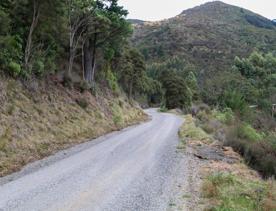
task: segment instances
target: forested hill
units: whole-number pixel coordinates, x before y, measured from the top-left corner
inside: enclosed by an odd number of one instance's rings
[[[129,22],[133,24],[141,24],[145,23],[145,21],[137,19],[128,19],[128,23]]]
[[[224,145],[231,146],[245,157],[246,162],[266,176],[275,175],[276,171],[275,166],[276,114],[273,106],[276,102],[276,27],[275,22],[245,9],[215,1],[184,11],[176,17],[161,21],[138,23],[133,24],[135,28],[132,42],[135,47],[139,48],[146,60],[148,76],[160,83],[162,89],[149,95],[150,103],[161,103],[163,109],[180,108],[187,112],[192,111],[194,116],[198,118],[198,124],[209,134],[215,134],[216,139],[220,140]],[[218,125],[223,121],[227,122],[222,131]],[[220,123],[215,121],[213,116],[218,116]],[[234,117],[228,122],[230,116]],[[219,110],[219,115],[215,114]]]
[[[204,4],[200,6],[184,11],[179,15],[173,18],[156,22],[146,22],[143,24],[136,24],[133,39],[133,44],[141,50],[148,62],[157,61],[161,61],[169,57],[176,56],[180,57],[197,66],[199,71],[211,71],[224,70],[230,66],[235,56],[246,57],[254,50],[259,50],[265,52],[276,50],[276,27],[274,22],[270,20],[245,9],[230,5],[217,1]]]
[[[151,81],[146,75],[143,57],[138,51],[130,46],[128,41],[132,33],[132,27],[126,19],[128,11],[119,5],[117,0],[0,0],[0,177],[9,173],[16,171],[26,164],[54,153],[60,150],[112,131],[143,120],[145,116],[142,110],[132,99],[133,95],[150,89]]]

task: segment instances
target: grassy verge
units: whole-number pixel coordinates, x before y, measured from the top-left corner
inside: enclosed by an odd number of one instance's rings
[[[0,79],[0,176],[4,176],[20,169],[26,164],[53,154],[58,151],[100,136],[112,131],[120,129],[139,122],[145,120],[146,117],[142,110],[132,105],[123,96],[114,96],[107,90],[96,96],[87,91],[81,92],[76,89],[71,89],[70,91],[59,84],[45,84],[38,82],[34,89],[29,90],[19,82],[11,79],[4,80]]]
[[[202,193],[205,198],[209,200],[208,210],[213,210],[222,211],[226,210],[233,211],[243,210],[250,211],[271,211],[276,209],[276,190],[275,181],[269,181],[255,180],[244,178],[240,176],[236,176],[230,173],[223,173],[219,172],[217,173],[213,173],[208,175],[204,181],[202,187]]]
[[[273,129],[273,122],[266,122],[260,125],[259,121],[265,121],[261,119],[257,121],[254,115],[258,114],[251,114],[254,116],[254,121],[249,121],[243,120],[239,116],[234,114],[230,109],[225,109],[224,111],[214,110],[206,112],[207,111],[200,111],[196,116],[196,122],[197,126],[201,127],[204,131],[218,140],[225,146],[230,146],[243,157],[245,161],[248,165],[256,170],[261,173],[263,177],[268,178],[276,175],[276,136],[275,129]],[[260,127],[258,125],[264,126],[265,124],[270,125],[270,128]]]
[[[189,144],[194,141],[200,141],[209,143],[212,141],[212,137],[208,134],[201,128],[196,126],[194,120],[191,115],[186,115],[184,124],[182,125],[179,131],[180,142],[178,146],[179,149],[181,149],[185,148],[186,144]]]
[[[185,115],[185,122],[180,129],[179,133],[181,141],[178,147],[182,149],[188,146],[194,151],[194,154],[198,154],[197,150],[208,149],[215,149],[207,151],[213,153],[219,152],[218,153],[222,159],[212,159],[213,155],[210,159],[204,159],[204,164],[201,170],[202,183],[201,194],[205,210],[228,211],[238,211],[242,210],[249,211],[269,211],[276,210],[276,187],[275,180],[263,180],[256,171],[249,168],[238,153],[234,152],[232,148],[223,146],[222,140],[218,142],[217,138],[224,139],[223,135],[217,133],[222,129],[221,124],[230,124],[233,120],[232,115],[228,114],[210,113],[210,115],[200,114],[197,120],[190,115]],[[254,133],[250,133],[249,136],[254,138],[258,137]],[[215,117],[214,119],[219,120],[219,123],[210,119],[210,116]]]

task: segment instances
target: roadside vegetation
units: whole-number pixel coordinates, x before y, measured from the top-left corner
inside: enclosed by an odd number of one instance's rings
[[[199,117],[194,118],[190,115],[185,115],[185,122],[180,129],[179,133],[181,141],[179,145],[179,149],[190,148],[189,152],[191,152],[203,162],[200,172],[202,177],[201,188],[201,194],[200,205],[197,205],[205,210],[253,210],[268,211],[276,209],[276,184],[274,179],[269,179],[265,180],[256,172],[250,169],[241,157],[230,148],[225,146],[222,140],[217,139],[224,137],[223,133],[218,136],[218,130],[214,130],[214,125],[224,124],[228,126],[233,119],[233,114],[228,109],[225,113],[213,111],[208,115],[200,113]],[[206,129],[206,121],[208,118],[208,129]],[[199,118],[205,118],[205,124]],[[219,118],[221,123],[216,122]]]
[[[196,135],[199,140],[203,137],[209,136],[226,146],[230,146],[243,157],[246,163],[257,171],[266,179],[276,175],[276,113],[272,106],[276,103],[276,60],[275,45],[276,30],[275,25],[272,21],[247,10],[220,2],[210,2],[183,12],[177,17],[162,21],[150,23],[144,22],[136,24],[135,33],[132,39],[133,45],[140,49],[146,60],[147,75],[160,83],[161,89],[147,95],[149,105],[161,105],[161,110],[180,108],[185,113],[191,113],[197,119],[195,123],[200,129],[194,127],[193,123],[186,121],[187,125],[182,128],[186,136]],[[267,37],[266,41],[260,37]],[[202,109],[199,105],[205,105]]]
[[[266,211],[275,210],[276,206],[275,199],[276,201],[276,188],[275,181],[272,180],[266,181],[248,179],[244,177],[237,176],[230,173],[212,173],[205,179],[203,183],[202,190],[203,197],[209,199],[209,210],[247,210]]]
[[[0,80],[0,100],[1,104],[0,111],[0,176],[4,176],[15,171],[19,170],[26,164],[53,154],[58,151],[87,141],[105,134],[137,123],[146,120],[146,116],[135,102],[130,102],[123,93],[116,97],[108,88],[102,90],[95,96],[88,91],[82,93],[75,90],[70,91],[60,84],[51,83],[37,82],[38,89],[36,91],[27,89],[19,81],[5,77],[5,80]]]
[[[230,70],[228,75],[220,80],[219,82],[201,89],[195,76],[189,73],[191,66],[185,66],[185,62],[175,58],[163,67],[163,64],[152,67],[148,70],[157,74],[165,72],[168,67],[172,66],[176,68],[175,73],[181,78],[187,86],[186,93],[190,93],[189,97],[178,94],[180,87],[174,87],[172,89],[164,83],[164,105],[162,109],[180,108],[186,113],[192,113],[197,120],[196,125],[202,129],[197,129],[186,119],[187,125],[183,127],[190,127],[195,129],[186,128],[186,136],[193,135],[199,139],[204,135],[201,131],[218,140],[226,146],[231,146],[235,151],[240,153],[244,158],[247,164],[261,173],[263,177],[267,178],[276,175],[276,127],[275,112],[272,106],[275,101],[276,85],[275,71],[276,63],[276,57],[272,54],[262,54],[254,52],[247,58],[240,58],[236,57]],[[167,80],[168,76],[165,76],[163,80]],[[172,83],[176,86],[178,83]],[[169,98],[174,95],[173,99]]]
[[[252,122],[241,121],[237,115],[236,117],[230,108],[226,110],[221,112],[216,110],[211,111],[209,114],[205,112],[200,112],[197,116],[197,124],[207,133],[213,135],[216,139],[220,141],[226,146],[231,146],[236,151],[240,153],[244,158],[247,164],[258,171],[266,178],[276,175],[276,159],[275,150],[276,152],[275,144],[276,136],[275,132],[266,129],[260,130],[262,129],[257,130],[252,126]]]
[[[0,177],[21,169],[24,165],[74,145],[135,123],[145,120],[145,115],[135,101],[135,97],[149,92],[155,88],[154,81],[146,75],[146,69],[144,59],[141,53],[130,45],[128,40],[132,34],[132,27],[126,19],[128,11],[118,5],[118,0],[70,0],[66,1],[44,0],[21,0],[15,1],[1,0],[0,5],[0,127]]]

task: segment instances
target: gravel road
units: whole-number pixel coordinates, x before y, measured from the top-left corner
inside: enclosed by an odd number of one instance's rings
[[[24,211],[53,210],[87,210],[91,211],[96,210],[167,210],[172,196],[174,185],[179,169],[180,160],[176,148],[178,141],[177,131],[184,120],[172,114],[159,113],[154,109],[145,110],[152,118],[152,120],[143,124],[110,134],[101,138],[59,153],[56,155],[38,162],[27,167],[21,172],[5,178],[0,179],[0,210],[20,210]]]

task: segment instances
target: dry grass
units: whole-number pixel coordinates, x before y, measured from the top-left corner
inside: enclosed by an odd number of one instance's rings
[[[69,90],[58,84],[46,84],[39,82],[39,89],[31,92],[20,83],[11,79],[4,80],[0,79],[0,163],[0,177],[18,170],[28,163],[52,154],[59,150],[64,149],[115,130],[118,130],[129,125],[137,123],[145,119],[144,113],[139,109],[131,105],[122,97],[115,97],[108,93],[102,93],[95,97],[88,92],[81,93],[75,90]]]
[[[196,141],[205,142],[209,143],[212,142],[212,137],[208,134],[201,128],[196,126],[194,119],[191,115],[185,115],[184,120],[185,118],[185,121],[183,125],[181,127],[179,131],[180,142],[178,148],[185,148],[186,143],[188,142],[192,142]]]
[[[209,174],[204,181],[202,185],[202,191],[203,197],[207,198],[209,202],[210,210],[243,210],[272,211],[276,209],[275,199],[276,193],[275,185],[275,181],[264,181],[260,179],[248,179],[244,177],[236,176],[230,173],[213,173]]]

